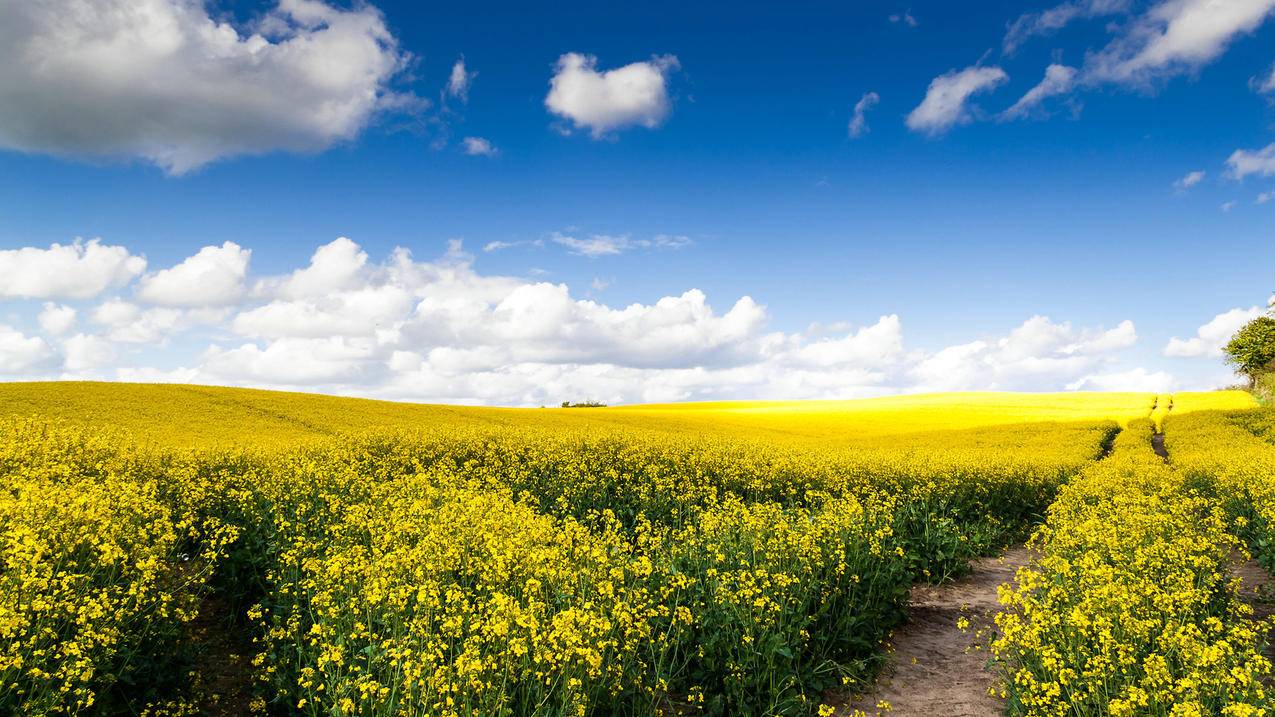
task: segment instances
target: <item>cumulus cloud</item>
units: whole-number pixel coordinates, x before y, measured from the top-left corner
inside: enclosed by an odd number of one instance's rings
[[[55,363],[56,353],[42,337],[29,337],[9,326],[0,325],[0,374],[11,375],[41,371],[51,367]]]
[[[367,269],[368,255],[353,241],[345,237],[339,237],[333,241],[316,249],[312,255],[307,266],[282,277],[275,277],[258,282],[253,292],[259,295],[293,299],[324,296],[360,286]],[[248,255],[244,250],[239,250],[246,271]]]
[[[489,140],[479,137],[465,137],[462,142],[462,147],[465,154],[472,156],[477,156],[494,157],[498,156],[499,151]]]
[[[110,299],[94,308],[90,316],[92,322],[101,328],[104,336],[114,342],[130,344],[164,345],[171,336],[204,325],[216,324],[224,320],[227,311],[220,309],[179,309],[164,307],[144,308],[136,304],[119,299]]]
[[[75,326],[77,313],[74,308],[49,302],[45,302],[42,309],[37,318],[38,323],[43,332],[51,336],[60,336],[68,332]]]
[[[1015,119],[1030,116],[1048,98],[1069,93],[1074,86],[1078,71],[1074,68],[1055,63],[1048,66],[1043,79],[1026,93],[1013,105],[1001,114],[1004,119]]]
[[[270,385],[307,385],[357,382],[363,376],[376,370],[377,366],[368,360],[373,357],[374,344],[366,340],[331,337],[327,338],[283,338],[270,343],[263,348],[251,343],[228,349],[214,345],[203,354],[201,370],[211,376],[230,382],[247,382]]]
[[[935,78],[929,85],[925,98],[906,118],[906,124],[910,129],[933,136],[943,134],[954,126],[968,122],[973,118],[967,102],[973,95],[991,90],[1008,80],[1008,76],[1000,67],[989,67],[971,66],[959,71],[954,70]]]
[[[771,329],[767,307],[748,295],[718,305],[698,288],[617,307],[577,295],[567,284],[480,273],[458,240],[438,258],[421,261],[402,248],[379,260],[343,236],[316,248],[302,267],[247,282],[248,250],[236,245],[207,247],[177,266],[145,277],[136,301],[116,296],[78,310],[52,300],[34,308],[42,336],[0,327],[0,373],[14,377],[67,376],[292,388],[407,400],[532,405],[591,398],[612,402],[769,398],[847,398],[919,390],[966,389],[1061,389],[1067,386],[1093,387],[1127,370],[1113,363],[1138,337],[1132,321],[1107,329],[1079,327],[1037,316],[1003,334],[931,350],[908,347],[902,317],[891,313],[863,323],[841,322],[793,333]],[[649,239],[622,238],[619,251],[680,246],[687,238],[663,234]],[[156,294],[169,303],[157,304],[141,295]]]
[[[1200,183],[1206,177],[1206,172],[1202,170],[1190,171],[1185,175],[1177,180],[1173,184],[1174,188],[1180,191],[1184,191]]]
[[[358,135],[382,109],[412,106],[412,97],[396,93],[388,86],[407,61],[376,8],[360,2],[347,11],[318,0],[281,0],[248,31],[211,16],[204,3],[181,0],[81,0],[77,2],[6,2],[0,5],[0,146],[16,150],[88,158],[140,158],[178,175],[222,158],[278,151],[315,152]]]
[[[99,336],[84,334],[76,334],[65,341],[63,347],[63,366],[67,371],[76,372],[90,371],[113,361],[117,356],[114,344],[109,340]]]
[[[1275,8],[1275,0],[1162,0],[1130,23],[1121,34],[1104,48],[1087,58],[1085,70],[1089,82],[1108,82],[1144,86],[1170,76],[1194,71],[1220,56],[1234,39],[1257,29]]]
[[[167,306],[205,306],[229,304],[237,300],[244,292],[244,284],[251,252],[228,240],[220,246],[207,246],[177,265],[145,276],[140,280],[137,295],[142,301]]]
[[[848,133],[851,138],[858,138],[870,131],[865,114],[879,103],[879,95],[875,92],[866,92],[854,106],[853,114],[848,126]]]
[[[69,245],[53,244],[47,249],[31,247],[0,251],[0,298],[35,298],[86,299],[94,297],[109,289],[121,287],[131,281],[146,269],[146,260],[121,246],[104,245],[97,238],[86,242],[78,240]]]
[[[1223,348],[1233,335],[1244,325],[1253,319],[1265,313],[1265,309],[1256,306],[1248,308],[1235,308],[1217,315],[1196,330],[1196,336],[1185,339],[1175,337],[1171,338],[1164,348],[1164,355],[1174,357],[1221,357]]]
[[[1130,0],[1073,0],[1042,11],[1024,14],[1009,24],[1003,43],[1003,52],[1010,54],[1032,37],[1049,35],[1055,33],[1074,21],[1099,17],[1128,12],[1131,5]]]
[[[614,130],[637,125],[650,128],[658,127],[669,114],[671,106],[668,90],[668,76],[681,66],[674,55],[653,56],[649,61],[635,62],[616,69],[598,71],[596,56],[568,52],[559,58],[545,103],[549,111],[572,122],[576,128],[589,130],[594,138],[601,138]]]
[[[1067,386],[1068,390],[1109,391],[1121,391],[1159,393],[1168,392],[1175,386],[1175,380],[1172,374],[1164,371],[1151,372],[1141,366],[1127,371],[1087,375]]]
[[[1073,327],[1069,322],[1055,323],[1047,317],[1037,315],[1029,319],[1002,338],[984,339],[945,348],[921,360],[912,372],[925,390],[945,391],[982,388],[1001,390],[1030,390],[1063,382],[1073,382],[1101,366],[1114,353],[1133,345],[1137,338],[1134,324],[1127,320],[1107,331]]]
[[[1275,175],[1275,143],[1272,143],[1258,150],[1247,150],[1239,149],[1233,152],[1226,162],[1231,178],[1242,179],[1250,175],[1256,175],[1264,177]]]

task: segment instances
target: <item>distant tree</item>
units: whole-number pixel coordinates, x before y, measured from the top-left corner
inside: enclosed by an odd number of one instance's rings
[[[1243,326],[1231,339],[1223,349],[1229,363],[1248,378],[1251,387],[1260,375],[1269,371],[1275,361],[1275,317],[1264,315],[1252,320]]]

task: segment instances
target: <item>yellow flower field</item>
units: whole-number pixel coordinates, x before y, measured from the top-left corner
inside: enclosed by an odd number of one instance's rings
[[[414,405],[208,387],[101,384],[0,384],[0,714],[182,714],[208,707],[192,625],[211,604],[229,606],[222,625],[249,646],[254,710],[283,715],[827,715],[831,691],[866,687],[883,661],[883,640],[905,619],[908,590],[916,581],[941,582],[963,573],[970,559],[1032,536],[1035,560],[1003,594],[1004,609],[992,647],[1011,714],[1271,715],[1259,625],[1238,598],[1228,567],[1249,548],[1269,564],[1275,559],[1275,421],[1246,394],[946,394],[844,402],[716,404],[575,409],[488,409]],[[1167,465],[1150,451],[1154,426],[1163,425],[1172,460]]]

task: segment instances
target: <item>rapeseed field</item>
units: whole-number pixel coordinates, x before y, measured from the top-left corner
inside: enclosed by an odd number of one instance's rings
[[[191,714],[218,710],[215,691],[200,674],[207,650],[193,626],[210,622],[245,646],[244,710],[277,715],[826,715],[838,712],[837,696],[868,687],[883,663],[889,634],[906,621],[909,590],[917,582],[942,583],[964,572],[972,558],[1029,538],[1033,561],[1002,593],[1003,611],[990,647],[1007,711],[1017,715],[1272,715],[1263,622],[1253,619],[1229,570],[1250,551],[1268,566],[1275,562],[1275,418],[1245,394],[947,394],[845,402],[715,404],[574,409],[493,409],[426,406],[209,387],[102,384],[10,384],[0,388],[0,714]],[[1157,426],[1164,430],[1168,464],[1150,450]]]

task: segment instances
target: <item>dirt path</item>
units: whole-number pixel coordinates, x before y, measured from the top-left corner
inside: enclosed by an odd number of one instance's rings
[[[227,717],[250,714],[250,705],[253,697],[254,675],[250,657],[253,646],[244,642],[239,634],[229,627],[229,607],[223,600],[213,594],[204,598],[199,614],[191,626],[197,652],[195,670],[199,684],[198,691],[203,702],[201,714],[211,717]]]
[[[1016,547],[997,558],[983,558],[971,562],[972,572],[963,578],[942,586],[914,585],[908,607],[909,621],[896,630],[891,640],[890,662],[870,691],[847,700],[838,711],[838,715],[852,715],[857,709],[872,716],[879,713],[897,717],[996,717],[1004,712],[1003,702],[987,693],[995,684],[995,677],[986,669],[987,653],[977,645],[986,641],[995,614],[1001,608],[996,594],[998,586],[1013,580],[1016,570],[1028,563],[1029,555],[1025,548]],[[970,621],[969,629],[963,631],[957,628],[957,622],[962,616]],[[889,702],[888,712],[877,705],[881,702]]]

